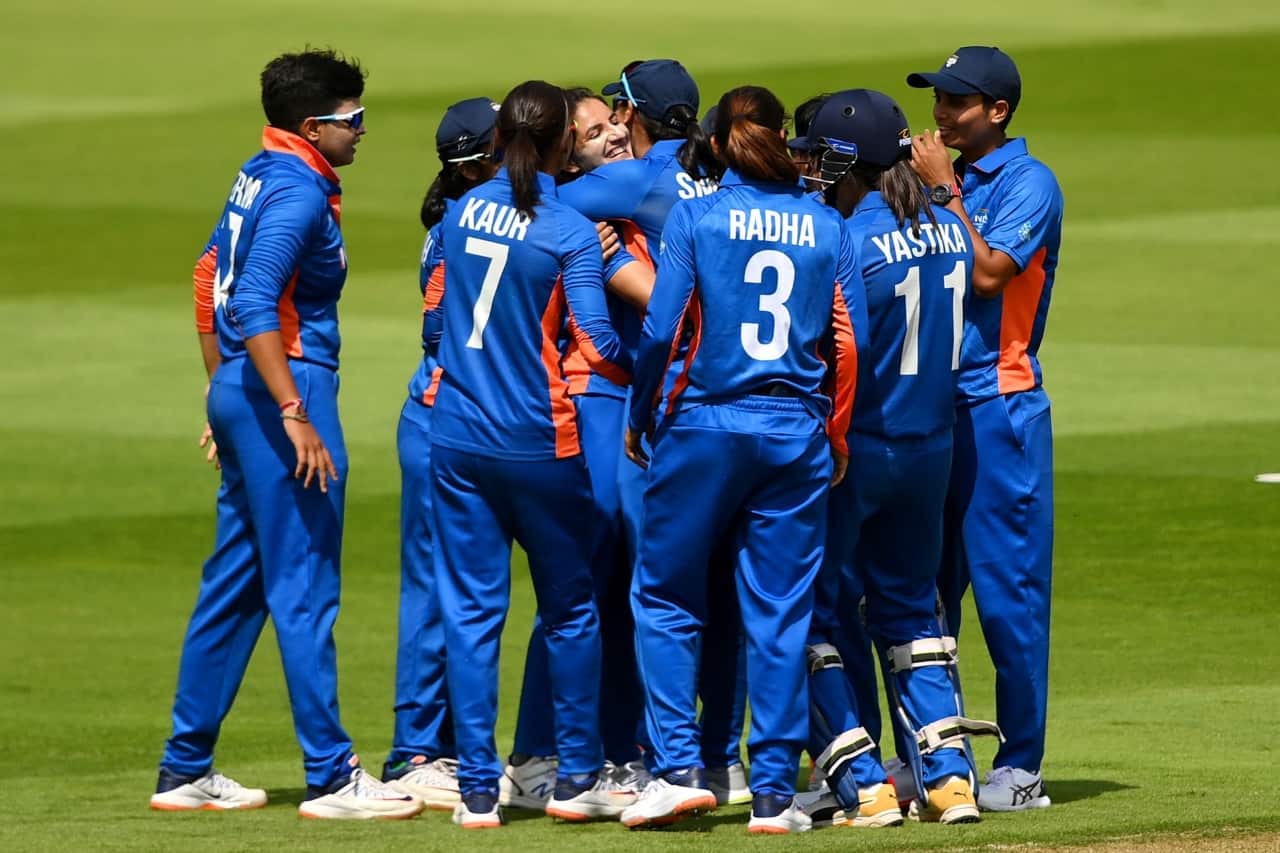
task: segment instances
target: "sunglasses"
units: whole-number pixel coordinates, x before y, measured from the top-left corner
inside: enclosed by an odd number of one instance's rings
[[[364,124],[364,119],[365,107],[362,106],[354,110],[346,113],[337,113],[319,116],[314,117],[316,121],[325,122],[346,122],[351,130],[360,130]]]

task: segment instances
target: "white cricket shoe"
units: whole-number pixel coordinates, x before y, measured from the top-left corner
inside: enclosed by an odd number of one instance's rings
[[[606,770],[614,781],[621,789],[629,791],[639,796],[647,785],[653,778],[646,768],[642,760],[634,760],[621,765],[612,765],[606,761]]]
[[[849,823],[847,814],[824,782],[819,782],[818,789],[796,795],[796,803],[810,818],[813,828],[844,826]]]
[[[797,803],[796,798],[773,794],[763,794],[753,798],[752,814],[748,826],[749,834],[788,834],[809,831],[813,826],[811,819]]]
[[[337,789],[305,801],[299,805],[298,812],[301,817],[319,819],[409,819],[417,816],[424,808],[423,802],[418,798],[379,781],[357,766],[352,771],[346,784]]]
[[[909,808],[911,802],[917,798],[917,792],[914,774],[910,766],[897,757],[893,757],[886,761],[883,766],[895,789],[901,809],[905,810]]]
[[[556,756],[546,757],[533,756],[526,759],[522,764],[516,765],[508,763],[499,782],[499,804],[508,807],[544,810],[552,797],[556,786],[558,765]]]
[[[391,787],[421,799],[427,809],[451,810],[461,801],[457,776],[458,764],[457,759],[439,758],[429,761],[424,755],[418,755],[405,764],[384,771],[383,781]]]
[[[993,769],[979,788],[977,802],[981,810],[1006,812],[1045,808],[1052,804],[1041,774],[1006,766]]]
[[[699,774],[695,771],[687,771],[676,778],[687,777],[694,785],[676,785],[662,777],[654,777],[633,804],[622,811],[620,821],[629,828],[651,826],[662,826],[674,823],[685,816],[716,809],[716,796],[710,790],[696,785]]]
[[[469,830],[499,828],[503,822],[498,802],[491,793],[475,793],[462,795],[461,800],[455,807],[452,816],[453,823]]]
[[[617,819],[625,808],[635,803],[637,799],[636,791],[624,788],[602,771],[592,786],[581,788],[566,780],[560,781],[545,810],[549,816],[572,822],[582,822],[598,818]]]
[[[714,794],[718,805],[738,805],[752,802],[752,793],[749,786],[746,770],[740,762],[721,768],[706,768],[704,772],[707,785]]]
[[[166,770],[161,769],[156,793],[150,798],[150,809],[166,811],[256,809],[264,807],[267,803],[267,795],[264,790],[247,788],[234,780],[213,770],[195,779],[180,777]]]

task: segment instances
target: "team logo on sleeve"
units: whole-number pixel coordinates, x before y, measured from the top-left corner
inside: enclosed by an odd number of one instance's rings
[[[981,233],[985,228],[988,222],[989,212],[987,208],[980,208],[973,214],[972,219],[975,228]]]
[[[1032,232],[1033,225],[1031,221],[1026,221],[1018,230],[1019,243],[1025,243],[1030,239]]]

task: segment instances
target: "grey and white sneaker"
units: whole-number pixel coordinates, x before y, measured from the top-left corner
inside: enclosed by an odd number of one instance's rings
[[[623,824],[632,829],[643,827],[669,825],[686,816],[714,810],[717,805],[715,795],[704,786],[701,768],[687,768],[653,778],[635,802],[622,811],[620,819]]]
[[[752,795],[745,767],[740,762],[725,767],[704,769],[704,775],[707,785],[714,794],[718,805],[738,805],[752,802]]]
[[[637,794],[632,790],[623,788],[602,770],[591,784],[581,784],[567,778],[559,780],[554,794],[545,809],[546,815],[570,822],[584,822],[592,819],[603,818],[618,819],[624,809],[636,802]]]
[[[820,782],[817,790],[797,794],[795,798],[797,804],[810,818],[814,829],[847,825],[849,821],[847,814],[824,782]]]
[[[368,775],[363,768],[355,766],[345,783],[341,780],[326,790],[310,790],[308,799],[299,805],[298,812],[301,817],[320,819],[409,819],[417,816],[425,807],[418,797],[403,792]]]
[[[551,799],[556,788],[558,765],[558,759],[554,756],[544,757],[528,756],[519,764],[509,762],[504,769],[503,775],[499,781],[499,804],[506,807],[544,810]]]
[[[980,810],[1004,812],[1046,808],[1052,804],[1040,773],[1006,766],[993,769],[979,788],[977,802]]]
[[[653,777],[646,768],[642,760],[634,760],[621,765],[616,765],[606,762],[606,770],[620,789],[630,791],[637,795],[641,794],[648,783]]]
[[[256,809],[266,806],[268,797],[264,790],[248,788],[214,770],[198,777],[183,777],[161,768],[155,794],[150,799],[150,809],[165,811]]]
[[[408,762],[385,768],[382,781],[403,792],[417,797],[422,800],[426,808],[451,811],[461,801],[457,776],[458,764],[457,759],[439,758],[430,761],[424,755],[416,755]]]
[[[811,819],[797,803],[794,797],[769,793],[755,796],[753,800],[752,812],[748,827],[749,834],[787,834],[809,831],[812,827]]]

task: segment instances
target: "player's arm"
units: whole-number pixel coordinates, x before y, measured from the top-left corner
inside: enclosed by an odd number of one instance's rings
[[[432,351],[438,347],[443,334],[444,319],[442,302],[445,284],[445,265],[442,255],[428,273],[424,290],[422,338],[424,346],[428,351]]]
[[[241,329],[247,353],[281,411],[282,424],[297,453],[295,479],[304,477],[304,489],[316,478],[322,491],[327,491],[328,478],[337,479],[337,470],[328,451],[307,416],[287,359],[280,329],[279,301],[299,265],[300,259],[321,212],[318,201],[327,208],[327,201],[300,187],[283,187],[263,201],[247,256],[229,298],[229,307]]]
[[[606,269],[607,286],[609,290],[631,305],[643,311],[647,308],[654,287],[655,273],[648,264],[628,256],[629,260],[617,268],[611,275]]]
[[[594,230],[586,220],[570,212],[561,222],[562,245],[569,246],[562,254],[562,279],[568,314],[567,318],[569,329],[592,370],[617,385],[624,386],[630,382],[632,365],[631,358],[610,321],[605,295],[600,249]]]
[[[832,447],[834,466],[832,485],[837,485],[846,473],[849,455],[847,440],[856,394],[859,365],[859,350],[864,348],[869,338],[869,323],[866,301],[866,286],[862,276],[856,241],[847,227],[842,227],[840,252],[834,286],[832,323],[834,343],[830,366],[833,404],[828,424],[828,434]]]
[[[1020,267],[1015,258],[988,243],[977,230],[968,215],[960,197],[953,197],[945,208],[956,214],[964,224],[974,251],[974,265],[972,277],[972,288],[977,295],[989,298],[1000,294],[1008,283],[1020,273]],[[941,141],[939,132],[917,134],[913,139],[912,166],[927,187],[956,184],[954,167],[946,148]]]
[[[598,222],[611,219],[631,219],[635,209],[643,199],[647,185],[643,179],[645,167],[641,161],[623,161],[602,166],[556,189],[559,199],[591,220]]]
[[[211,378],[220,363],[220,353],[216,335],[214,290],[216,275],[216,230],[193,269],[193,293],[197,334],[207,380]],[[206,422],[200,435],[199,446],[206,449],[206,460],[220,469],[220,463],[217,458],[217,445],[213,438],[211,426]],[[206,401],[210,387],[207,381],[205,391]]]
[[[660,392],[666,371],[671,361],[686,311],[693,296],[696,278],[692,250],[692,227],[682,206],[677,205],[673,210],[663,234],[657,279],[662,285],[661,289],[655,285],[643,325],[634,374],[625,450],[628,458],[644,468],[649,461],[640,440],[652,427],[655,400]]]

